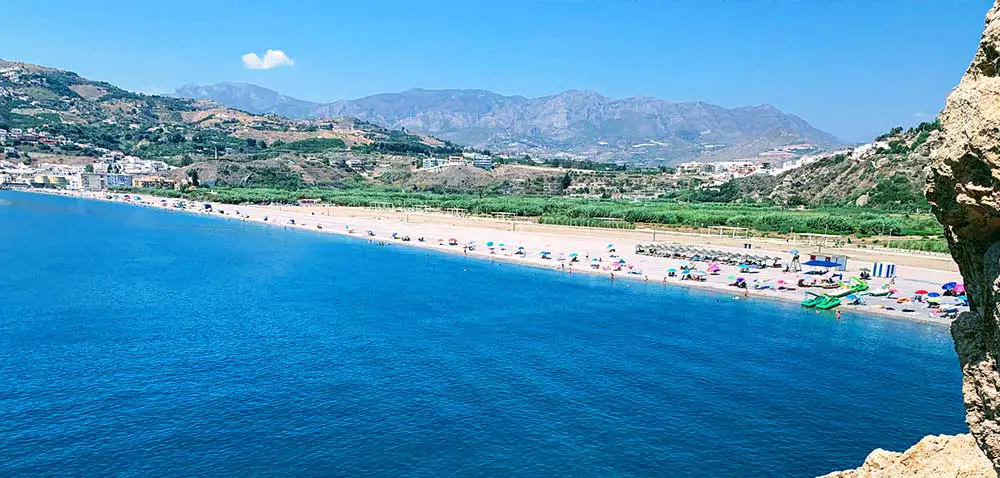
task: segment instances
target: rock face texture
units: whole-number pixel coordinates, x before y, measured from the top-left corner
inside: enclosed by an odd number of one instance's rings
[[[1000,354],[1000,233],[1000,3],[995,3],[987,14],[985,30],[976,56],[959,84],[949,96],[940,119],[943,130],[943,139],[931,155],[931,177],[926,193],[940,222],[944,225],[952,254],[959,266],[969,294],[971,311],[963,314],[954,322],[951,329],[963,371],[963,393],[970,431],[995,469],[1000,470],[1000,374],[996,361]]]
[[[862,466],[856,469],[831,473],[820,478],[895,478],[899,477],[918,478],[932,478],[945,477],[964,478],[997,477],[996,472],[992,468],[991,463],[977,446],[972,436],[968,434],[949,436],[945,435],[925,437],[914,446],[902,453],[877,449],[870,453]]]

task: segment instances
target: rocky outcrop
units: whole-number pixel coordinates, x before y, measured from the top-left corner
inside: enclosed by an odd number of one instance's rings
[[[977,446],[972,436],[968,434],[950,436],[946,435],[925,437],[914,446],[902,453],[878,449],[870,453],[861,467],[851,470],[836,472],[825,475],[820,478],[932,478],[945,477],[964,478],[997,477],[996,472],[991,468],[991,463]]]
[[[959,266],[969,293],[971,312],[963,313],[954,323],[951,330],[963,372],[963,392],[969,427],[978,444],[996,469],[1000,470],[1000,372],[997,367],[997,358],[1000,354],[1000,327],[998,321],[1000,302],[1000,2],[988,12],[979,50],[960,83],[949,96],[940,119],[944,137],[931,154],[932,167],[927,196],[939,220],[944,226],[952,254]]]

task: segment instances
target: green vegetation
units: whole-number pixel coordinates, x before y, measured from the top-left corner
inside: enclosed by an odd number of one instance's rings
[[[216,186],[223,187],[257,187],[276,188],[280,190],[297,190],[303,187],[304,183],[300,174],[296,173],[285,167],[251,166],[244,167],[236,164],[226,163],[219,166]],[[231,183],[229,178],[239,178],[239,182]]]
[[[585,218],[578,218],[563,216],[552,216],[546,215],[538,218],[538,223],[543,224],[574,226],[593,227],[619,229],[635,229],[635,223],[620,221],[610,221],[605,219]]]
[[[233,188],[200,189],[185,193],[185,197],[196,200],[208,200],[232,204],[253,203],[277,203],[290,204],[305,198],[322,199],[324,204],[363,207],[389,204],[395,207],[429,206],[439,208],[463,208],[474,214],[486,215],[498,212],[509,212],[519,216],[540,217],[547,223],[572,224],[571,220],[597,221],[598,227],[608,227],[599,222],[603,219],[619,220],[633,224],[642,223],[691,228],[718,226],[747,227],[761,232],[851,234],[862,236],[886,235],[907,236],[933,236],[942,234],[942,228],[930,214],[897,214],[857,208],[826,208],[797,211],[771,206],[724,204],[689,204],[663,200],[638,202],[557,197],[515,196],[477,196],[466,194],[442,194],[405,191],[384,187],[356,186],[343,189],[307,189]]]
[[[434,146],[424,143],[419,136],[409,134],[404,131],[394,130],[389,132],[387,138],[376,138],[372,143],[353,146],[352,151],[367,153],[382,153],[412,156],[416,155],[435,156],[444,156],[462,153],[462,147],[446,141],[443,146]]]
[[[908,239],[892,240],[886,241],[883,245],[886,247],[900,249],[919,251],[946,253],[950,252],[947,241],[942,238],[931,237],[920,239]]]
[[[273,148],[283,151],[302,153],[319,153],[330,150],[342,150],[347,148],[346,144],[342,139],[336,138],[315,138],[286,143],[276,144]]]
[[[869,205],[873,207],[889,208],[893,208],[900,205],[924,209],[928,209],[929,205],[924,197],[922,189],[913,184],[909,178],[901,174],[897,174],[889,178],[885,178],[878,182],[872,191],[869,196]]]

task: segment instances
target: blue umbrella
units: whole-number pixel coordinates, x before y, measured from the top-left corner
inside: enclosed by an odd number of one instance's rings
[[[957,285],[957,283],[955,282],[949,282],[942,285],[942,290],[950,290],[954,289]]]
[[[526,249],[522,246],[517,247],[518,250],[522,250]]]
[[[569,257],[573,258],[578,257],[578,254],[576,253],[571,253],[570,252]]]
[[[789,251],[790,254],[795,255],[799,254],[799,251],[794,249]]]
[[[486,243],[487,248],[488,247],[492,247],[494,246],[494,242],[490,241]]]
[[[670,268],[669,270],[668,268],[668,272],[672,273],[676,273],[678,271],[674,268]]]
[[[610,249],[614,248],[614,244],[609,244],[608,243],[607,248]]]
[[[933,298],[942,296],[940,295],[942,294],[935,292],[931,292],[927,294],[927,297]]]
[[[549,251],[542,251],[541,250],[540,255],[551,255],[551,252]]]

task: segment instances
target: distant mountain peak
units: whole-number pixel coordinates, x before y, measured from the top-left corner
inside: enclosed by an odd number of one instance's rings
[[[433,135],[471,146],[541,156],[563,154],[594,160],[618,160],[676,162],[694,159],[728,159],[751,156],[786,145],[806,143],[825,148],[841,144],[840,140],[769,104],[727,108],[699,101],[673,102],[651,97],[609,98],[591,89],[573,89],[538,98],[504,95],[481,89],[430,89],[416,88],[396,93],[386,93],[331,103],[317,103],[294,98],[254,85],[238,83],[220,83],[203,87],[187,86],[177,89],[176,96],[205,99],[253,113],[269,113],[302,118],[350,116],[388,127]]]

